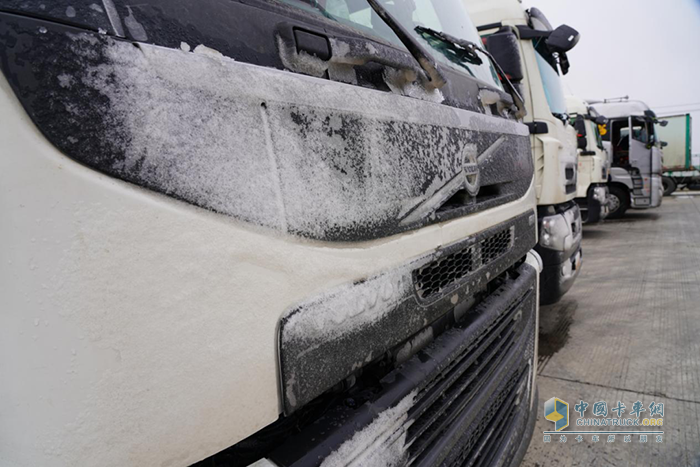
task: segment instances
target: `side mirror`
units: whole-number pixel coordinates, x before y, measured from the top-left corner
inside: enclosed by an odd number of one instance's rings
[[[658,124],[662,126],[663,127],[665,127],[670,123],[666,120],[660,120],[662,121],[658,121]]]
[[[598,126],[604,125],[607,123],[607,119],[603,116],[598,116],[593,120],[595,124],[600,125]]]
[[[546,40],[546,44],[552,52],[561,54],[569,51],[574,48],[580,39],[580,34],[573,28],[567,25],[561,25],[552,32]]]
[[[587,149],[587,131],[584,116],[578,115],[575,119],[573,125],[577,133],[577,141],[578,149],[585,150]]]
[[[666,147],[670,144],[669,143],[665,141],[661,141],[660,144],[662,148]]]
[[[516,83],[521,81],[524,77],[518,40],[514,33],[510,31],[504,31],[486,37],[486,49],[494,58],[503,71],[511,81]]]

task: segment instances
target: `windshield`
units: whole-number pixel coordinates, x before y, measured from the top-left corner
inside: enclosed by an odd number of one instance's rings
[[[551,113],[555,116],[561,119],[565,119],[567,111],[566,101],[562,85],[561,79],[555,67],[555,63],[552,57],[545,58],[540,50],[536,52],[537,61],[545,91],[546,97]]]
[[[588,122],[590,127],[590,131],[592,131],[595,136],[596,141],[596,145],[599,149],[603,150],[604,148],[601,135],[599,128],[599,124],[598,126],[595,122],[589,120]]]
[[[380,4],[423,44],[438,62],[463,71],[502,90],[501,83],[493,66],[488,59],[479,64],[460,59],[445,44],[417,31],[416,27],[423,27],[446,33],[452,36],[481,45],[481,39],[463,4],[463,0],[379,0]],[[374,11],[366,0],[281,0],[284,2],[323,16],[385,40],[403,49],[403,45],[393,32]]]

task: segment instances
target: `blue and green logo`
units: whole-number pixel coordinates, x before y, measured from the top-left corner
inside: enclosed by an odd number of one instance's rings
[[[545,402],[544,409],[545,419],[546,419],[555,423],[555,430],[560,431],[569,426],[569,404],[555,397]]]

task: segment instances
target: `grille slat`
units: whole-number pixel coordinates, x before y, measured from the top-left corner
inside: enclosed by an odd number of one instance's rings
[[[416,292],[419,298],[425,300],[445,293],[472,274],[505,254],[511,249],[513,244],[514,231],[511,227],[496,233],[458,251],[437,259],[430,263],[414,271],[414,284]]]
[[[478,454],[470,458],[463,458],[466,456],[460,456],[460,461],[452,465],[460,465],[464,467],[490,465],[494,453],[500,448],[503,437],[514,416],[517,412],[517,407],[514,403],[517,397],[517,392],[519,385],[527,376],[524,372],[515,374],[509,381],[505,389],[499,393],[494,403],[490,406],[488,411],[480,421],[476,429],[470,433],[469,449],[463,452],[476,451]],[[490,426],[490,430],[485,429]]]
[[[473,395],[478,392],[477,386],[487,378],[489,368],[494,369],[497,365],[496,360],[508,351],[513,343],[512,335],[515,331],[513,318],[516,312],[514,311],[497,323],[466,351],[463,358],[443,372],[443,378],[436,378],[435,382],[420,396],[420,401],[413,407],[416,413],[421,414],[412,425],[409,431],[409,440],[416,441],[414,453],[418,455],[419,445],[427,445],[433,440],[430,436],[420,439],[440,417],[455,401],[461,395]],[[431,411],[426,413],[428,407],[435,403],[438,399],[443,411]],[[469,400],[463,400],[462,407]],[[446,420],[441,420],[443,426]]]
[[[495,417],[505,403],[497,398],[489,398],[486,409],[482,406],[486,392],[492,391],[493,379],[507,361],[513,358],[513,353],[524,337],[524,333],[531,334],[534,322],[531,316],[526,322],[522,320],[524,309],[531,309],[533,298],[527,294],[511,302],[499,316],[478,332],[478,336],[453,358],[452,364],[445,366],[432,384],[420,392],[409,416],[413,421],[407,432],[407,438],[412,465],[434,465],[436,452],[451,452],[448,456],[460,464],[465,459],[478,459],[475,448],[485,429],[499,436],[502,417]],[[518,380],[527,369],[520,365],[513,370]],[[502,397],[506,397],[512,388],[508,383]],[[449,433],[464,433],[455,438]],[[528,345],[526,354],[533,350]],[[519,358],[527,357],[518,352]],[[452,452],[458,444],[459,448]]]

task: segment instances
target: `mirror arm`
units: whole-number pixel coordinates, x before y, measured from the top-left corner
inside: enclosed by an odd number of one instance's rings
[[[493,56],[486,50],[484,48],[476,47],[475,49],[484,54],[491,61],[499,76],[506,84],[506,86],[513,97],[513,99],[518,110],[516,114],[516,118],[522,119],[527,113],[524,100],[504,71]]]

